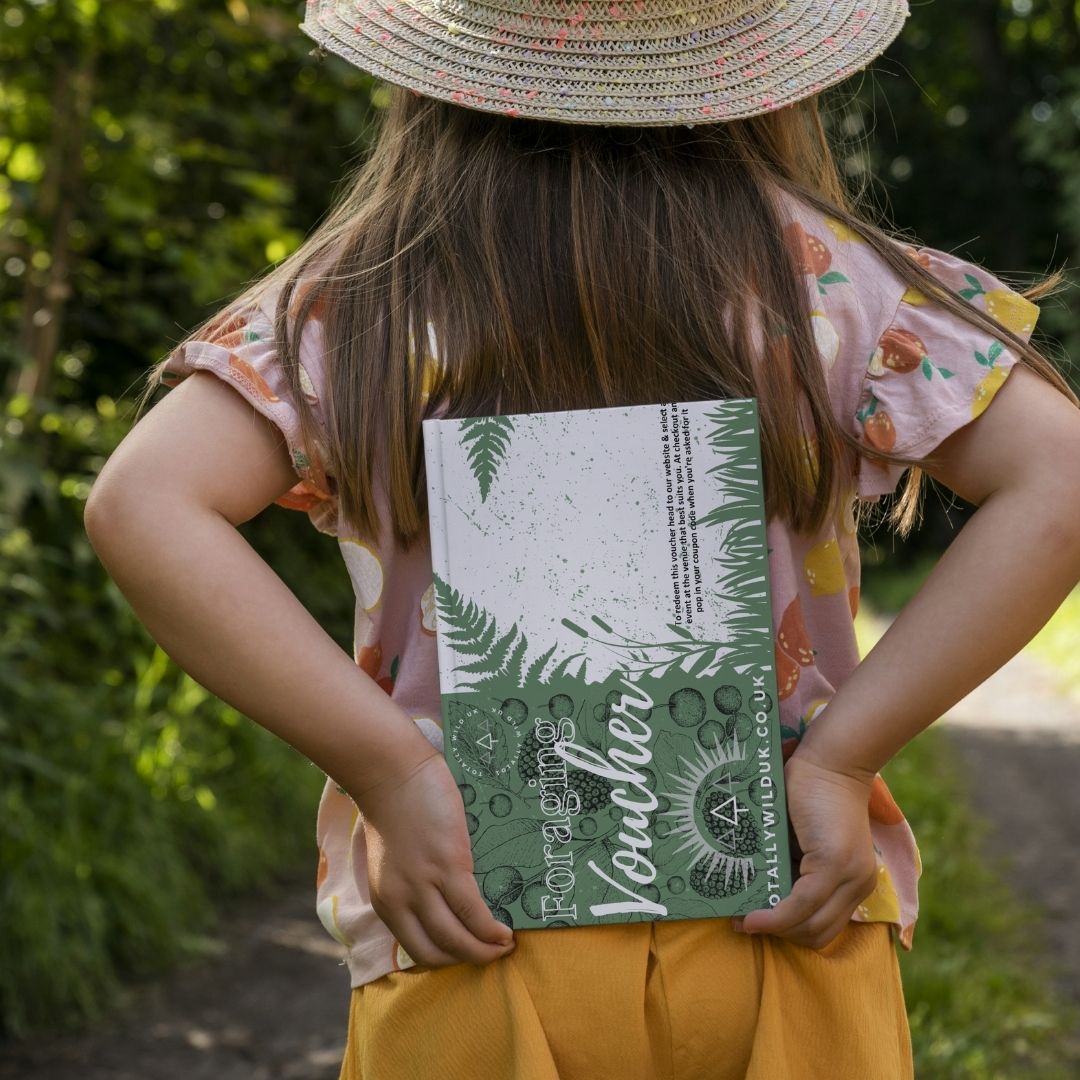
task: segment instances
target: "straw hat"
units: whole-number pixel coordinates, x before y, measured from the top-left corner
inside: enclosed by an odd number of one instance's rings
[[[779,108],[811,95],[865,67],[894,40],[909,13],[907,0],[566,0],[395,0],[308,0],[301,29],[323,48],[388,82],[467,107],[508,115],[607,125],[690,125],[742,118]]]

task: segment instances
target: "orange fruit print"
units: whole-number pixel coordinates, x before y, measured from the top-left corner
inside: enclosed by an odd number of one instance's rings
[[[776,669],[779,700],[786,700],[796,689],[800,676],[800,669],[799,664],[777,647],[775,651]]]
[[[357,659],[358,666],[373,679],[377,677],[382,658],[381,642],[373,645],[361,645]]]
[[[280,398],[274,392],[259,373],[247,362],[234,353],[229,355],[229,366],[249,380],[263,397],[272,402],[278,402]]]
[[[908,373],[918,368],[926,354],[926,346],[915,334],[909,331],[893,327],[885,332],[879,342],[881,366],[899,373]]]
[[[801,610],[801,600],[797,595],[784,611],[774,642],[778,695],[780,700],[785,700],[794,693],[800,678],[800,667],[814,665],[815,655],[806,629]]]
[[[830,250],[822,240],[806,231],[800,223],[793,223],[784,230],[785,241],[800,273],[809,273],[819,277],[827,272],[831,266],[832,258]]]
[[[832,263],[832,254],[825,242],[815,235],[809,233],[798,223],[792,223],[784,229],[784,240],[797,270],[805,274],[812,274],[817,280],[818,290],[821,295],[827,294],[827,286],[848,282],[848,278],[841,273],[829,270]]]
[[[206,339],[222,348],[230,350],[245,342],[248,323],[248,312],[231,312],[225,311],[220,318],[211,324],[206,333]]]
[[[925,269],[929,269],[930,265],[930,259],[929,255],[911,246],[905,246],[905,253],[914,261],[915,261]]]
[[[390,665],[389,675],[378,675],[382,665],[382,652],[381,641],[371,645],[361,646],[356,661],[359,667],[373,679],[388,695],[392,695],[396,681],[400,658],[396,655]]]
[[[875,777],[872,787],[868,806],[871,819],[876,820],[884,824],[898,824],[906,820],[892,796],[883,778],[878,773]]]
[[[889,452],[896,446],[896,429],[890,416],[881,405],[880,401],[872,393],[867,406],[856,414],[856,418],[862,423],[866,441],[878,450]]]
[[[814,655],[802,615],[800,598],[796,596],[785,610],[777,635],[777,647],[803,667],[814,663]]]
[[[302,481],[277,499],[275,503],[285,508],[301,511],[310,511],[326,500],[312,493]]]

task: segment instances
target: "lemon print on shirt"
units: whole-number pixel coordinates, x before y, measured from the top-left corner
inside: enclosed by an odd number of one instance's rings
[[[967,273],[965,277],[969,287],[961,290],[959,295],[970,301],[977,296],[983,296],[986,312],[1008,330],[1019,335],[1031,334],[1040,312],[1038,306],[1012,290],[1007,288],[984,290],[980,281],[974,274]]]
[[[800,438],[801,460],[804,481],[808,489],[812,490],[817,483],[819,468],[819,458],[818,441],[815,435]]]
[[[825,221],[829,228],[837,239],[842,242],[863,243],[865,242],[859,233],[852,229],[841,221],[830,217],[825,217]]]
[[[437,358],[436,341],[433,323],[428,319],[427,326],[427,347],[421,360],[421,398],[425,401],[429,398],[435,382],[440,373],[441,364]],[[415,369],[418,357],[417,352],[415,335],[410,325],[408,336],[409,347],[408,356],[410,368]]]
[[[377,606],[381,598],[383,589],[383,569],[377,554],[371,547],[359,540],[350,538],[341,538],[340,548],[356,593],[357,600],[365,611],[370,612]]]
[[[877,880],[874,891],[858,905],[857,912],[864,921],[900,922],[899,899],[891,876],[886,866],[879,863]]]
[[[416,962],[409,955],[401,944],[395,939],[393,939],[391,948],[392,952],[392,961],[394,970],[404,970],[414,966]]]
[[[420,600],[420,621],[423,632],[433,637],[436,633],[436,617],[437,611],[435,601],[434,581],[427,587]]]
[[[318,917],[329,934],[342,944],[347,946],[351,943],[338,924],[338,913],[339,897],[335,893],[318,902],[316,910]]]
[[[837,540],[834,538],[813,546],[804,559],[804,572],[807,580],[811,586],[811,593],[814,597],[846,591],[847,585],[842,558]]]
[[[313,405],[318,404],[319,399],[315,391],[310,375],[302,363],[298,364],[298,371],[299,379],[304,397],[308,403]]]
[[[1039,312],[1038,306],[1011,290],[995,290],[986,294],[986,312],[1007,329],[1017,334],[1027,334],[1033,331]]]
[[[975,388],[972,406],[972,419],[978,418],[996,394],[1007,377],[1008,370],[995,366],[998,359],[1004,350],[1002,343],[995,340],[986,353],[975,351],[976,362],[988,372]]]
[[[994,368],[983,378],[976,388],[972,408],[972,418],[975,419],[981,415],[1006,379],[1007,371],[999,368]]]
[[[813,310],[811,314],[811,322],[818,350],[827,368],[831,369],[835,363],[840,347],[840,338],[833,325],[824,312],[819,310]]]

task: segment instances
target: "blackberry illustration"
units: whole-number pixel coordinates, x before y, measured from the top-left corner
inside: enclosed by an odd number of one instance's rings
[[[749,808],[729,794],[715,788],[707,792],[701,802],[701,812],[707,830],[723,847],[726,853],[739,857],[751,857],[760,850],[761,838]],[[738,824],[732,827],[732,820],[737,820]],[[716,814],[712,812],[722,807]]]
[[[509,797],[502,793],[496,793],[489,799],[489,809],[493,816],[501,818],[507,816],[511,811],[512,807],[512,803]]]
[[[696,734],[698,742],[705,748],[711,750],[715,749],[723,743],[728,737],[728,731],[725,725],[712,718],[702,723],[698,728]]]
[[[582,817],[578,824],[578,829],[582,836],[592,836],[596,834],[598,826],[594,818],[590,816]]]
[[[484,875],[482,883],[482,891],[485,898],[491,905],[504,905],[512,903],[521,895],[524,883],[521,875],[517,868],[508,866],[501,866],[492,869]]]
[[[579,793],[581,801],[581,812],[585,814],[594,814],[604,809],[610,805],[611,784],[604,778],[588,771],[570,767],[567,771],[567,785]]]
[[[740,742],[744,742],[750,739],[753,732],[754,724],[752,719],[748,714],[740,712],[732,718],[729,724],[729,737],[734,737]]]
[[[721,713],[731,715],[739,711],[743,703],[743,697],[738,687],[731,685],[722,685],[714,691],[713,698],[715,706]]]
[[[538,781],[540,770],[538,755],[541,749],[547,744],[541,741],[534,729],[528,731],[524,737],[519,751],[517,763],[517,771],[523,782],[527,784]]]
[[[686,886],[685,879],[679,876],[672,876],[667,883],[667,888],[670,893],[676,895],[680,894],[685,890]]]
[[[535,881],[530,881],[522,891],[522,911],[531,919],[543,919],[543,913],[540,906],[545,896],[551,896],[557,899],[558,893],[554,893],[544,885],[542,877]]]
[[[653,770],[647,767],[639,766],[634,766],[637,772],[642,774],[643,778],[642,782],[647,789],[655,793],[656,789],[656,776]]]
[[[510,912],[504,907],[493,905],[490,910],[493,917],[508,927],[512,929],[514,928],[513,920]]]
[[[470,806],[476,801],[476,790],[470,783],[463,783],[458,785],[463,802],[466,807]]]
[[[515,698],[510,698],[502,702],[500,712],[503,720],[515,726],[520,726],[528,718],[528,708],[525,702]]]
[[[722,861],[707,876],[706,872],[712,856],[704,856],[693,864],[690,875],[690,886],[698,894],[709,899],[716,899],[732,896],[745,890],[749,883],[737,868],[732,867],[729,874]]]
[[[530,919],[538,919],[542,917],[541,903],[544,896],[550,893],[543,881],[534,881],[524,887],[520,895],[521,908]]]
[[[557,720],[571,717],[574,713],[574,702],[567,694],[557,694],[552,696],[548,703],[548,708],[553,718]]]
[[[671,717],[682,727],[693,727],[704,721],[706,714],[706,702],[700,692],[693,688],[687,687],[675,691],[670,697],[668,703]]]

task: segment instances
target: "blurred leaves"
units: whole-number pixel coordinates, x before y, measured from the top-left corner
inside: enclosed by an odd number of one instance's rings
[[[929,246],[954,251],[1020,283],[1065,265],[1071,269],[1072,288],[1044,302],[1039,331],[1059,339],[1070,357],[1080,354],[1080,165],[1080,6],[1070,0],[933,0],[912,6],[912,16],[898,41],[863,81],[857,95],[842,87],[848,99],[835,123],[849,136],[869,135],[867,159],[846,161],[848,174],[857,179],[868,169],[878,177],[878,197],[899,226],[910,228]],[[1080,373],[1074,367],[1070,376],[1080,386]]]

